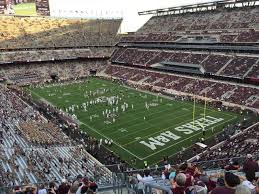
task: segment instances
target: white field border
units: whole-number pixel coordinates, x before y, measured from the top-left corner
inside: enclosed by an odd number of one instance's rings
[[[114,140],[113,143],[114,144],[130,154],[131,155],[135,157],[140,160],[141,160],[143,159],[139,157],[130,151],[125,148],[116,142]],[[94,128],[83,122],[80,123],[84,125],[96,133],[102,136],[107,139],[112,139],[108,137],[101,133],[97,130]]]
[[[169,110],[170,109],[166,109],[169,107],[165,107],[165,109],[160,111],[156,111],[152,113],[146,115],[146,116],[150,116],[160,113],[164,112]],[[117,125],[113,127],[117,127],[121,125],[126,125],[128,123],[132,123],[130,122],[140,119],[138,118],[134,118],[136,119],[132,119],[129,121],[121,123],[118,125]],[[141,113],[144,113],[148,111],[146,110],[142,111],[137,112],[139,113],[134,114],[134,116],[139,115],[144,115]],[[102,131],[108,130],[111,128],[109,127],[110,128],[106,128],[99,130]],[[113,134],[120,133],[117,131],[115,131],[110,134]],[[131,126],[139,125],[141,123],[136,123],[132,125]],[[176,108],[181,108],[185,106],[180,105],[182,106],[180,106]],[[146,123],[150,125],[148,122],[149,121],[145,121]],[[128,111],[131,112],[135,112],[133,111]],[[165,106],[167,105],[163,105],[161,106]],[[176,110],[174,113],[177,112]]]
[[[173,127],[182,125],[183,124],[188,122],[189,121],[185,121],[178,123],[174,125],[172,125],[168,127],[161,129],[155,132],[144,137],[137,140],[132,141],[124,144],[122,146],[128,145],[138,141],[144,138],[146,138],[150,136],[153,136],[155,134],[160,133],[168,129]],[[185,116],[188,114],[183,114],[177,117],[173,117],[176,118],[180,118]],[[142,131],[144,131],[152,127],[148,127],[146,128],[145,128],[142,130],[137,131],[137,132]],[[171,113],[172,114],[176,113],[178,111]],[[172,124],[173,122],[175,120],[172,120]],[[130,133],[133,134],[135,133]]]
[[[133,134],[137,133],[141,131],[146,131],[146,130],[151,128],[153,127],[152,125],[148,123],[148,121],[144,121],[146,122],[150,125],[151,125],[151,127],[147,127],[143,128],[140,130],[135,130],[130,133],[125,134],[125,136],[118,138],[118,139],[122,138],[126,136],[129,136]],[[187,115],[188,114],[183,114],[177,117],[174,117],[174,119],[176,118],[180,118]],[[181,112],[178,110],[176,111],[175,111],[171,113],[168,114],[172,115],[170,114],[175,114]],[[153,114],[149,114],[152,115],[159,113],[166,112],[164,111],[158,111]],[[185,106],[182,106],[178,107],[182,112],[182,108]],[[164,128],[162,131],[168,128],[172,127],[171,125],[170,127]],[[127,143],[122,146],[129,144],[130,143]],[[160,117],[156,117],[156,119],[158,118]],[[159,133],[157,132],[159,131],[155,132],[155,133]],[[116,133],[111,133],[114,134]],[[136,123],[135,125],[137,125]],[[132,126],[134,126],[133,124]]]

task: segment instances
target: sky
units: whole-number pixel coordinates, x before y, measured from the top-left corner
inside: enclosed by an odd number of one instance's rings
[[[212,1],[213,0],[49,0],[50,6],[51,15],[58,17],[72,17],[95,18],[123,18],[123,20],[120,31],[122,33],[129,32],[133,32],[140,28],[151,16],[150,15],[144,16],[139,16],[137,12],[147,10],[171,7],[175,6],[192,4],[197,3]]]

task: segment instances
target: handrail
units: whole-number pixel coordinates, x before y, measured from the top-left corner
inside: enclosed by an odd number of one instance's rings
[[[145,183],[144,186],[145,193],[149,193],[150,192],[151,194],[152,190],[152,189],[156,189],[162,191],[163,194],[167,193],[169,194],[173,194],[172,189],[171,191],[171,187],[167,186],[169,187],[162,186],[157,184],[151,183]]]

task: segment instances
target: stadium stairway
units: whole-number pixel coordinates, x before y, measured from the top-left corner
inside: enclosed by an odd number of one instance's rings
[[[155,85],[155,84],[160,82],[163,81],[163,78],[158,78],[160,79],[156,79],[153,83],[150,83],[150,85]]]
[[[215,84],[217,83],[213,84],[210,86],[203,89],[200,93],[200,95],[203,94],[207,93],[212,90],[213,86],[217,85]]]
[[[10,124],[8,125],[10,129],[10,134],[11,132],[12,136],[16,142],[20,145],[22,146],[20,147],[29,147],[28,143],[24,140],[21,136],[15,135],[15,130],[16,132],[15,128],[19,129],[18,128],[18,125],[12,126],[14,125]]]
[[[220,75],[222,71],[226,68],[227,68],[227,67],[234,59],[233,58],[231,59],[221,68],[216,72],[216,75]]]
[[[231,94],[232,95],[235,93],[234,90],[230,90],[232,91],[227,91],[226,93],[221,96],[221,100],[228,99],[230,96],[231,98]]]
[[[254,63],[256,64],[253,64],[243,76],[244,78],[248,76],[248,75],[253,69],[254,68],[259,64],[259,59]]]
[[[141,84],[150,78],[150,76],[148,76],[138,81],[138,84]],[[138,75],[138,74],[137,73],[137,75]]]

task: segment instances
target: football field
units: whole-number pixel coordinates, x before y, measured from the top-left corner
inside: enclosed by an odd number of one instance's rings
[[[28,88],[33,97],[37,99],[45,100],[77,118],[80,122],[80,126],[82,130],[95,137],[104,141],[106,139],[113,142],[108,148],[129,162],[133,159],[137,159],[136,167],[143,167],[143,161],[148,161],[149,165],[155,164],[161,160],[163,156],[172,156],[183,149],[188,148],[201,137],[207,139],[222,131],[223,127],[238,120],[241,116],[228,112],[223,112],[209,108],[205,109],[203,104],[196,104],[193,112],[194,103],[190,102],[178,101],[159,95],[137,90],[106,80],[95,78],[91,78],[90,80],[78,83],[69,83],[60,85],[54,84],[41,87],[30,87]],[[202,133],[203,129],[206,130],[205,137]]]

